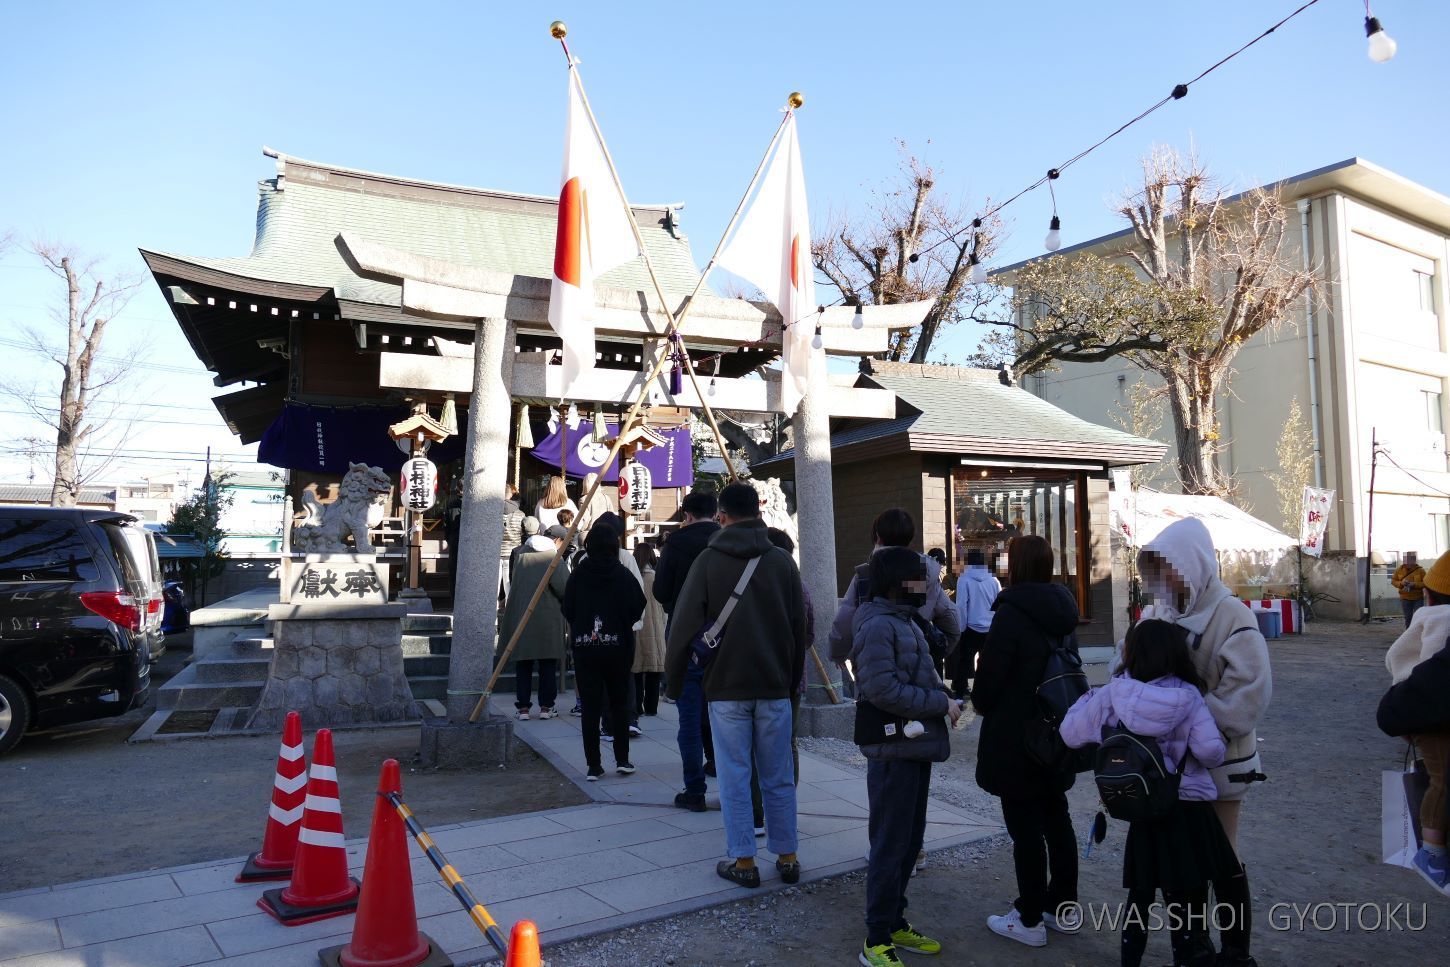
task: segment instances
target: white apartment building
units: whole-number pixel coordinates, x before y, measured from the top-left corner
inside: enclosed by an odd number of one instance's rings
[[[1275,491],[1266,475],[1277,467],[1276,449],[1292,399],[1297,398],[1315,436],[1315,480],[1338,493],[1325,549],[1362,560],[1370,548],[1369,519],[1373,439],[1383,448],[1375,467],[1372,551],[1390,562],[1409,549],[1429,558],[1450,550],[1450,478],[1446,458],[1447,381],[1450,377],[1450,335],[1447,331],[1447,264],[1450,260],[1450,199],[1367,161],[1355,158],[1286,179],[1274,186],[1297,218],[1284,255],[1316,268],[1320,285],[1274,333],[1261,333],[1241,350],[1227,391],[1220,396],[1221,466],[1237,479],[1254,514],[1293,533],[1297,525],[1282,520]],[[1065,364],[1060,371],[1026,378],[1024,386],[1044,399],[1086,420],[1111,425],[1126,403],[1131,386],[1146,375],[1122,360],[1099,364]],[[1086,252],[1109,258],[1134,243],[1127,230],[1056,252],[1058,258]],[[1171,445],[1154,486],[1175,490],[1170,417],[1159,436]],[[1022,262],[999,271],[1007,277]]]

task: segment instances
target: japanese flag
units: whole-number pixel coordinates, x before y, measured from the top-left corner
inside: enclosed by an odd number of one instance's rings
[[[577,70],[571,67],[565,146],[558,209],[554,268],[549,307],[549,322],[563,343],[565,396],[582,371],[592,368],[595,356],[595,279],[611,269],[636,258],[639,253],[628,219],[630,210],[611,174],[602,143],[588,115]]]
[[[776,149],[753,202],[719,260],[720,266],[756,285],[779,310],[786,328],[782,335],[784,367],[782,386],[784,410],[793,413],[817,367],[824,373],[824,351],[812,349],[816,311],[808,211],[794,112],[786,120]]]

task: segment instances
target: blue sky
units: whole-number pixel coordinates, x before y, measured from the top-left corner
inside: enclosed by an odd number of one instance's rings
[[[967,205],[1004,197],[1100,137],[1297,6],[1296,0],[1016,0],[1009,2],[614,3],[91,3],[10,5],[0,35],[0,232],[65,241],[101,258],[114,270],[140,272],[139,246],[192,254],[241,255],[251,247],[257,181],[273,174],[263,143],[297,156],[414,177],[543,194],[556,193],[565,100],[565,70],[547,23],[565,18],[589,93],[632,200],[686,202],[682,223],[701,262],[707,258],[778,119],[777,109],[792,88],[806,93],[800,128],[814,221],[862,210],[868,192],[894,178],[900,142],[936,168],[939,191]],[[1065,245],[1119,228],[1107,204],[1132,181],[1139,157],[1154,144],[1191,145],[1231,187],[1271,180],[1359,155],[1442,192],[1450,192],[1442,98],[1450,85],[1450,5],[1430,0],[1379,0],[1374,10],[1401,46],[1394,62],[1376,65],[1365,56],[1362,0],[1325,0],[1066,173],[1057,186]],[[116,326],[118,340],[147,347],[130,411],[143,419],[127,448],[139,454],[110,477],[135,477],[156,463],[141,452],[174,450],[179,469],[210,443],[218,452],[245,455],[207,404],[214,389],[148,279]],[[0,328],[45,324],[60,291],[22,250],[0,257]],[[1008,209],[1004,262],[1038,254],[1051,210],[1045,193],[1034,193]],[[9,347],[0,358],[0,379],[44,385],[42,360]],[[37,430],[0,398],[1,452]],[[0,479],[24,480],[29,461],[0,452]],[[942,346],[951,357],[971,351],[974,334],[958,332]]]

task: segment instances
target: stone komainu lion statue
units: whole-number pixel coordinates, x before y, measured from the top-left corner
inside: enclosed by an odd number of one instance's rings
[[[374,553],[368,534],[370,512],[391,489],[392,481],[382,468],[352,462],[341,482],[337,499],[329,504],[322,504],[311,491],[304,491],[301,497],[309,516],[295,525],[293,551],[312,553],[347,553],[349,549],[346,538],[352,535],[355,553]]]
[[[767,526],[778,528],[788,534],[794,543],[799,544],[798,526],[795,517],[788,510],[788,498],[777,477],[751,480],[760,497],[761,516]]]

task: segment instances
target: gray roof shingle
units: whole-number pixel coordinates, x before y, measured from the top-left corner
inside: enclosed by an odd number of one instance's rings
[[[49,504],[52,492],[50,485],[26,485],[0,484],[0,503]],[[114,506],[116,497],[115,488],[95,487],[82,487],[78,503],[85,505],[94,505],[98,504]]]

